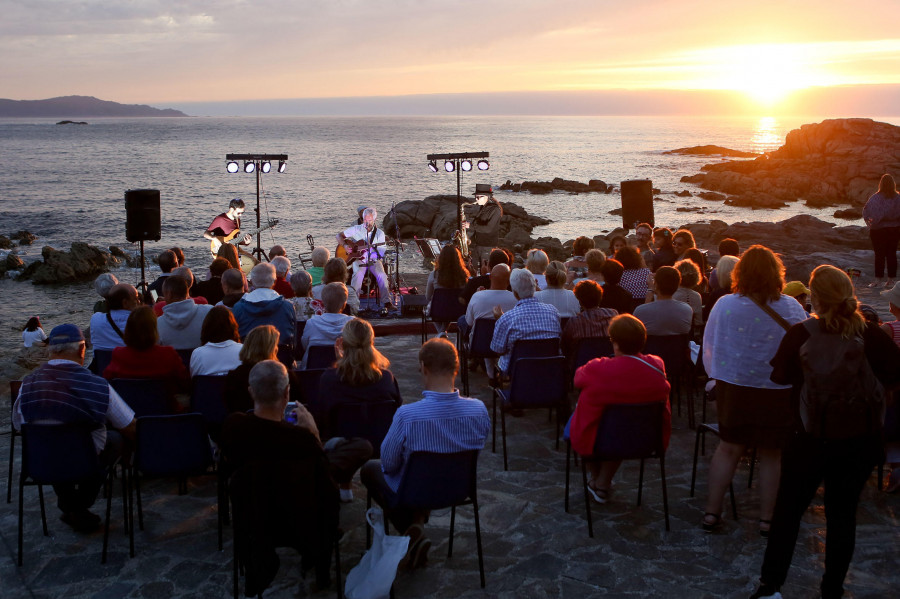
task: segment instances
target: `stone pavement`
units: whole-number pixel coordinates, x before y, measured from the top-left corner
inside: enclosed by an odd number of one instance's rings
[[[665,532],[657,461],[646,462],[643,505],[636,507],[638,462],[626,462],[617,476],[610,503],[593,506],[595,538],[588,538],[578,469],[574,474],[570,514],[563,511],[565,449],[554,450],[554,426],[543,409],[508,419],[510,470],[504,473],[498,438],[498,454],[485,447],[479,462],[479,493],[487,588],[480,590],[471,507],[459,508],[453,558],[446,557],[450,510],[434,512],[426,531],[434,545],[426,569],[397,574],[396,597],[534,597],[747,597],[754,589],[766,542],[756,532],[758,501],[755,488],[747,491],[747,463],[742,463],[735,480],[740,521],[727,516],[719,532],[707,535],[700,530],[708,461],[700,459],[697,498],[688,498],[694,437],[684,414],[676,418],[666,466],[672,531]],[[136,558],[129,559],[120,496],[114,498],[108,564],[99,565],[102,534],[77,535],[59,521],[52,490],[46,489],[50,537],[42,537],[36,488],[26,488],[24,567],[16,568],[16,503],[0,502],[0,593],[4,598],[49,597],[203,597],[231,597],[231,531],[227,527],[225,551],[216,551],[215,480],[208,477],[190,480],[188,495],[177,496],[175,481],[153,481],[145,484],[145,531],[136,533]],[[864,491],[859,513],[856,554],[847,579],[848,598],[894,597],[899,585],[900,497],[877,492],[874,475]],[[819,496],[804,520],[784,596],[789,599],[816,597],[824,559],[824,511]],[[418,400],[420,393],[417,365],[418,336],[378,338],[378,346],[391,359],[406,402]],[[342,508],[342,526],[347,532],[341,546],[343,576],[360,560],[365,546],[365,491],[357,483],[354,502]],[[300,574],[299,559],[292,551],[280,550],[282,569],[265,597],[334,597],[334,588],[312,593]],[[472,375],[472,392],[489,406],[491,397],[483,373]],[[5,434],[0,459],[5,466],[9,453]],[[710,439],[707,458],[716,444]]]

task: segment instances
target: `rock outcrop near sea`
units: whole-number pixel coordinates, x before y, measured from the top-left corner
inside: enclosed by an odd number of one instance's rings
[[[705,165],[700,174],[682,177],[682,182],[694,183],[705,189],[731,195],[724,201],[732,205],[756,208],[776,208],[784,206],[786,202],[802,201],[812,207],[847,205],[861,207],[877,188],[880,177],[887,172],[900,178],[900,127],[870,119],[853,118],[826,120],[820,123],[805,125],[788,133],[785,144],[777,150],[753,160],[738,160]]]

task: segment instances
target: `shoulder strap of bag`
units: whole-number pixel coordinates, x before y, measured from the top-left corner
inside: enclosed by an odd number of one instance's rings
[[[116,324],[111,316],[110,312],[106,312],[106,318],[109,323],[113,329],[118,335],[122,339],[124,340],[124,335],[121,329]]]
[[[765,312],[786,331],[790,329],[791,325],[780,315],[766,304],[765,304],[750,296],[745,296],[750,299]]]
[[[631,358],[640,362],[644,364],[658,373],[664,377],[666,377],[665,373],[660,369],[652,364],[634,355],[627,355],[623,356],[625,357]]]

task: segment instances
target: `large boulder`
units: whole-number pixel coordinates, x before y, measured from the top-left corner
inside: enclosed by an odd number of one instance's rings
[[[34,284],[69,283],[94,278],[100,273],[108,271],[110,267],[118,264],[118,260],[107,252],[82,242],[73,242],[69,252],[60,251],[48,246],[43,247],[42,252],[43,262],[38,264],[34,269],[27,269],[20,278],[26,278],[30,277]]]
[[[13,245],[11,240],[7,237],[2,235],[0,235],[0,249],[12,249]]]
[[[31,245],[37,237],[29,231],[25,230],[21,230],[9,236],[12,241],[18,241],[20,245]]]
[[[763,193],[782,202],[803,201],[811,206],[818,207],[846,204],[862,206],[877,187],[880,178],[885,172],[900,177],[900,127],[870,119],[855,118],[826,120],[820,123],[805,125],[788,133],[784,145],[777,150],[753,160],[729,161],[705,165],[701,174],[681,178],[685,182],[695,183],[706,189],[748,198]],[[774,202],[758,203],[754,207],[778,207]],[[739,203],[733,205],[755,205]]]

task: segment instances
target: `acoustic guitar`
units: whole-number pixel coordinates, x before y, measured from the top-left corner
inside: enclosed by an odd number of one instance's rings
[[[357,260],[365,257],[368,247],[375,248],[381,246],[386,245],[386,242],[376,243],[369,245],[363,240],[353,241],[347,238],[343,244],[338,245],[335,251],[335,256],[344,260],[350,265]]]
[[[248,235],[252,237],[258,233],[275,227],[280,222],[276,219],[271,219],[267,224],[255,229],[248,231],[241,229],[236,229],[227,236],[215,236],[210,242],[210,250],[213,258],[217,257],[218,251],[222,245],[226,243],[237,246],[242,241],[244,236]]]

